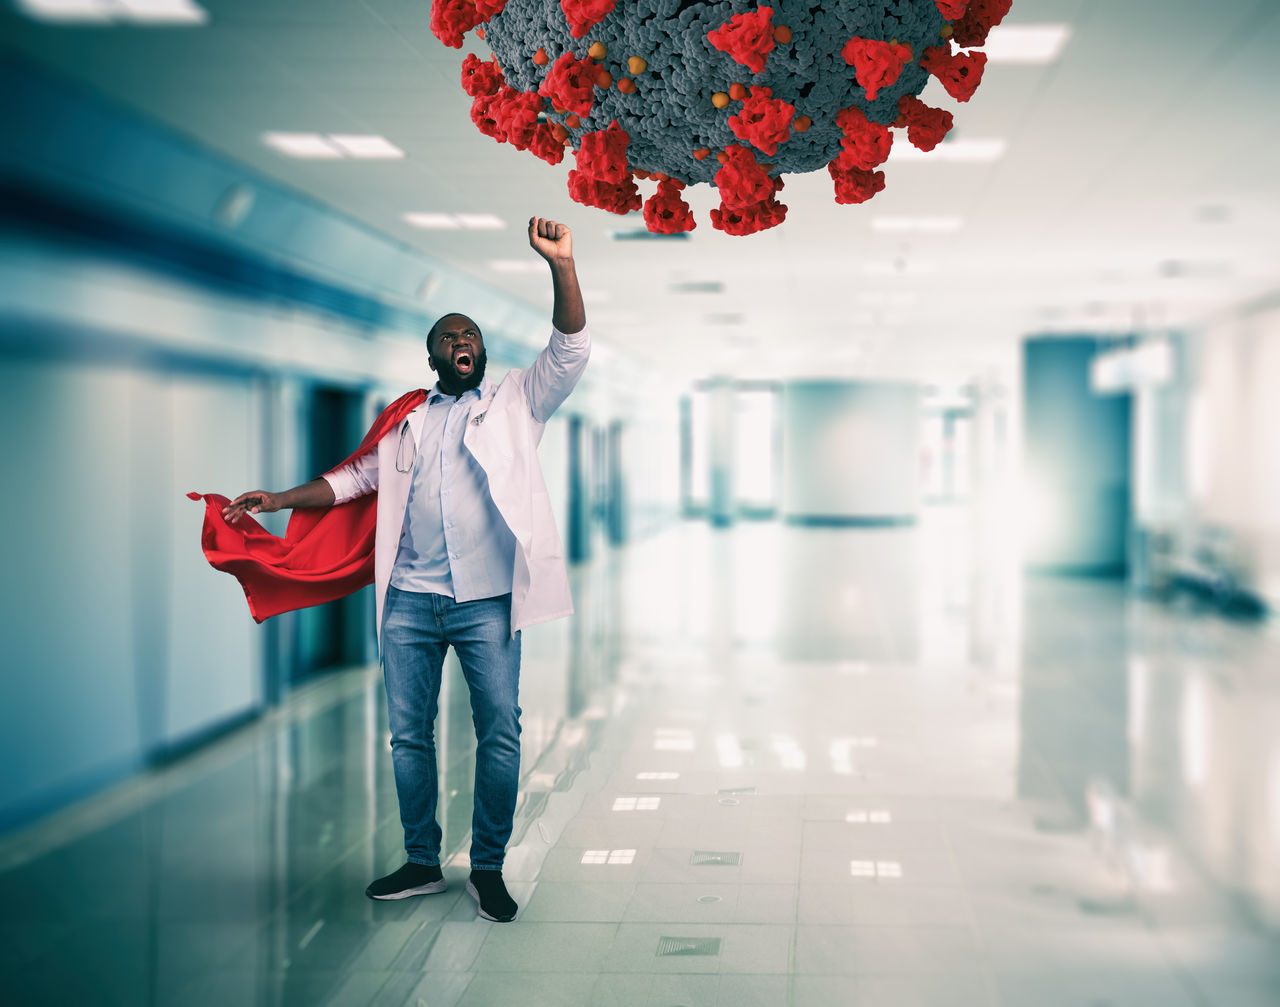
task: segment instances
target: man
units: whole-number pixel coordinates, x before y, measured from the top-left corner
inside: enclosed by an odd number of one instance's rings
[[[518,683],[521,627],[572,613],[562,549],[535,452],[545,424],[585,371],[590,342],[568,226],[535,216],[529,223],[529,243],[550,265],[554,297],[552,338],[528,370],[513,370],[497,385],[485,377],[486,355],[480,328],[464,314],[440,317],[427,336],[428,362],[439,378],[420,405],[406,395],[398,423],[383,415],[388,431],[331,473],[282,493],[248,492],[228,503],[220,514],[231,525],[245,515],[291,508],[325,508],[377,492],[374,567],[377,620],[388,702],[394,770],[408,861],[399,870],[368,885],[367,896],[387,901],[446,890],[439,864],[441,832],[436,820],[438,784],[433,730],[445,651],[453,645],[470,691],[477,747],[469,891],[484,918],[502,923],[514,919],[518,908],[501,879],[505,848],[512,831],[519,772]]]

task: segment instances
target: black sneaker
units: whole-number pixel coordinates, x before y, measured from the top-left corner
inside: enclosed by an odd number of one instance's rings
[[[447,886],[439,866],[429,866],[408,862],[395,872],[371,883],[366,890],[366,895],[372,899],[381,900],[396,900],[419,895],[435,894],[445,891]]]
[[[507,891],[500,870],[472,870],[466,888],[467,892],[477,901],[479,908],[479,915],[485,919],[496,922],[508,922],[515,919],[518,907]]]

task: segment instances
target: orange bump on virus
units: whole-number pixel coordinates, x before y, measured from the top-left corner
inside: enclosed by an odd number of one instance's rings
[[[471,119],[484,134],[555,164],[571,149],[578,160],[568,179],[571,198],[614,213],[642,210],[646,227],[658,234],[677,235],[696,226],[682,190],[706,183],[716,190],[721,206],[711,211],[711,225],[729,235],[747,235],[783,223],[788,209],[778,201],[784,175],[828,170],[837,204],[861,204],[885,187],[885,164],[895,139],[928,152],[944,140],[956,117],[918,99],[932,76],[954,101],[966,102],[980,83],[987,57],[977,50],[1010,10],[1013,0],[764,0],[557,0],[430,0],[430,30],[446,45],[459,49],[472,31],[487,42],[492,59],[473,52],[462,61],[462,85],[471,99]],[[659,189],[646,200],[637,188],[637,180]]]

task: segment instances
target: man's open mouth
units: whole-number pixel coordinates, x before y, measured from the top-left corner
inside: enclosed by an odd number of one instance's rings
[[[470,371],[474,364],[474,359],[472,355],[469,351],[463,351],[456,354],[454,358],[454,366],[461,372]]]

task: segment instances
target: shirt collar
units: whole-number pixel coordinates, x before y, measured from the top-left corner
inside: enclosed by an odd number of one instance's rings
[[[488,393],[490,386],[490,380],[487,375],[481,379],[479,386],[464,393],[457,398],[459,402],[482,398]],[[442,392],[438,380],[427,395],[427,405],[446,399],[452,399],[453,397]]]

